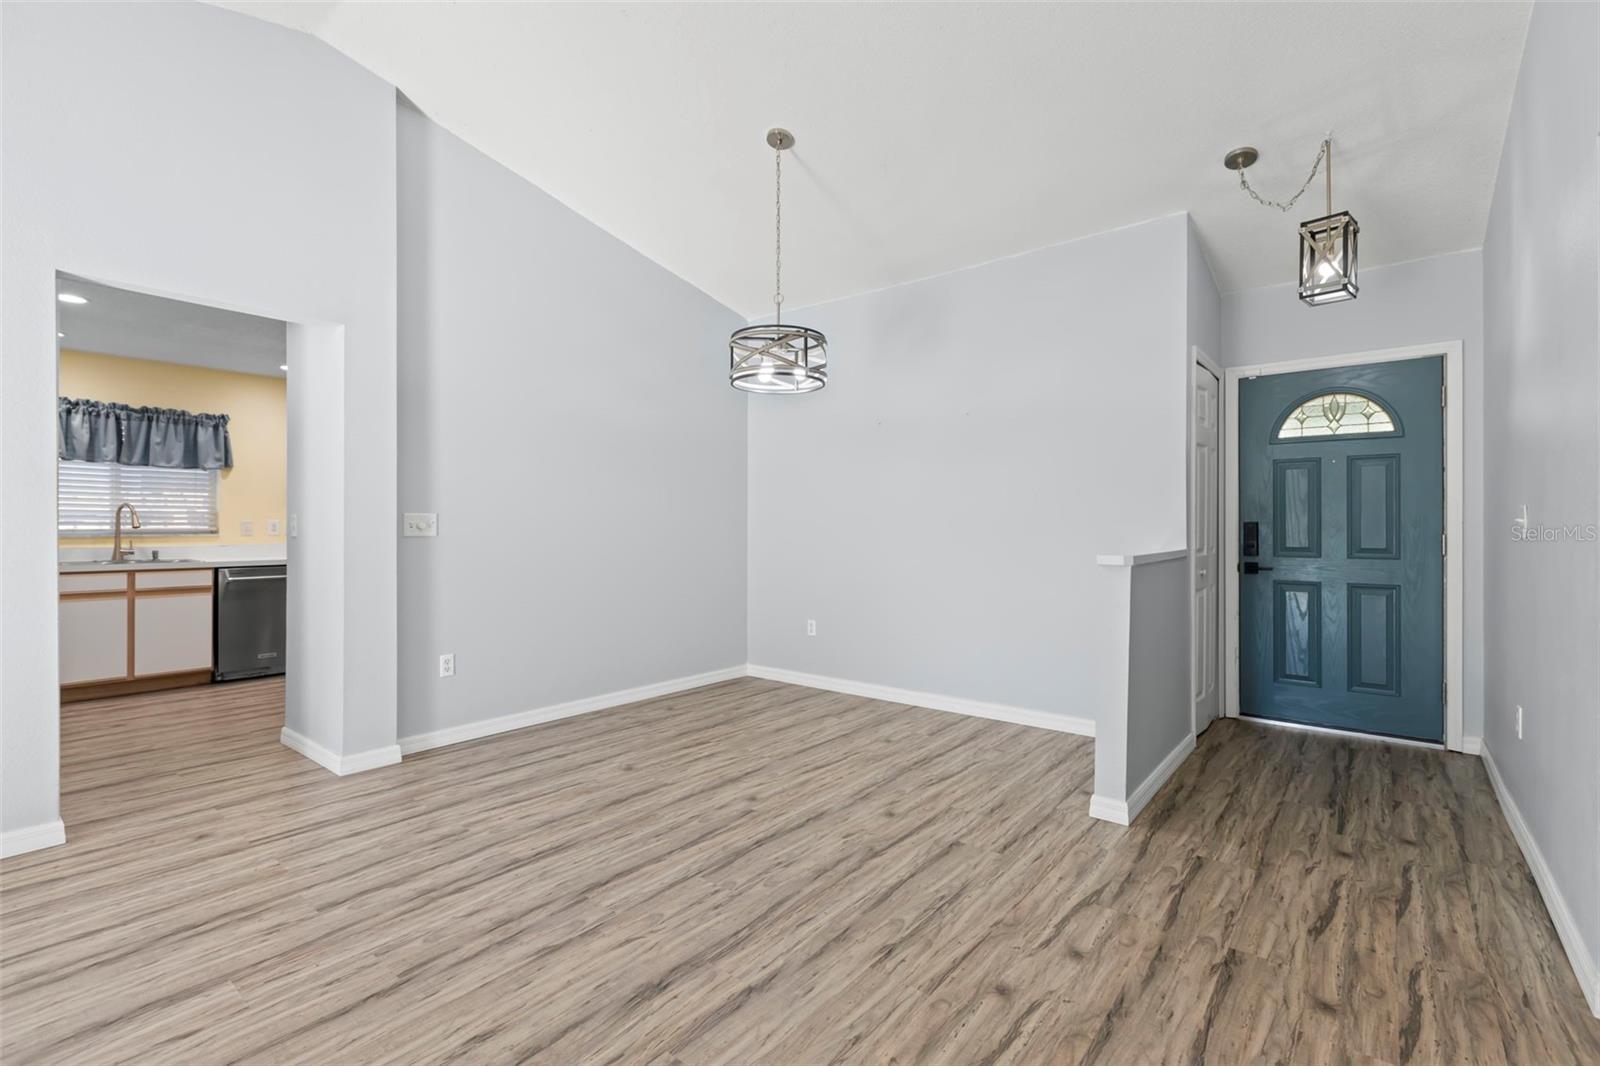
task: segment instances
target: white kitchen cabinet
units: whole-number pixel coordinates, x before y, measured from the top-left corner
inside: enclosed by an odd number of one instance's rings
[[[179,588],[211,590],[214,582],[214,571],[209,569],[197,570],[138,571],[133,574],[136,591]]]
[[[60,673],[63,700],[78,700],[131,691],[145,691],[210,681],[213,657],[213,571],[209,569],[161,569],[150,570],[60,573],[59,627]]]
[[[64,597],[59,602],[59,659],[61,684],[126,679],[128,671],[128,602],[125,595]]]
[[[210,669],[212,665],[212,630],[213,610],[211,590],[209,586],[197,591],[135,596],[134,621],[134,672],[136,677]]]
[[[59,590],[62,595],[69,595],[111,592],[126,592],[130,575],[125,572],[115,572],[101,573],[90,572],[83,573],[59,574]]]

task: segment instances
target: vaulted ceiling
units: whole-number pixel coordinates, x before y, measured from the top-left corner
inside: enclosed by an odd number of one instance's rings
[[[773,189],[766,129],[785,125],[799,140],[785,167],[785,286],[789,309],[848,296],[1187,209],[1193,216],[1222,291],[1291,281],[1295,223],[1323,213],[1320,181],[1288,215],[1251,203],[1220,163],[1227,149],[1253,143],[1263,154],[1249,177],[1268,197],[1284,198],[1301,185],[1325,132],[1335,136],[1335,206],[1360,219],[1364,267],[1480,246],[1528,18],[1527,3],[1153,4],[731,4],[303,3],[237,2],[224,5],[314,34],[397,86],[435,120],[638,250],[736,310],[756,316],[770,311]]]

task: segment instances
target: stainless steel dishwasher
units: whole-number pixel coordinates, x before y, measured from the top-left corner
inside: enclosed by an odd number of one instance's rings
[[[286,565],[219,568],[216,572],[214,681],[222,681],[284,674],[286,665]]]

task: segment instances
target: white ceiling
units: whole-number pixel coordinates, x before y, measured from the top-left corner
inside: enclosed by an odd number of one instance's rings
[[[286,324],[276,320],[121,289],[62,274],[57,278],[57,293],[72,293],[89,299],[87,304],[57,303],[58,345],[62,348],[280,377],[286,356]]]
[[[1286,216],[1251,203],[1219,163],[1226,150],[1248,142],[1263,152],[1250,177],[1269,197],[1284,198],[1302,182],[1325,131],[1335,132],[1335,209],[1351,209],[1362,224],[1362,265],[1403,261],[1480,245],[1529,13],[1528,3],[1224,4],[727,4],[311,3],[233,2],[223,5],[314,33],[391,82],[434,119],[646,255],[744,314],[766,313],[772,287],[772,157],[762,138],[771,125],[787,126],[799,139],[785,166],[785,288],[791,309],[907,281],[1186,209],[1192,213],[1223,291],[1291,281],[1295,223],[1323,213],[1319,187]]]

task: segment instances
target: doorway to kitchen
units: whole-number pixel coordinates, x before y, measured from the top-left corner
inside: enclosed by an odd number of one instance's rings
[[[74,748],[101,743],[108,728],[138,749],[159,753],[155,775],[192,771],[195,760],[210,758],[204,744],[255,727],[273,744],[284,725],[284,676],[289,667],[287,596],[290,536],[294,533],[288,487],[287,325],[281,321],[123,289],[67,274],[57,274],[57,460],[58,632],[64,795],[73,793]]]

